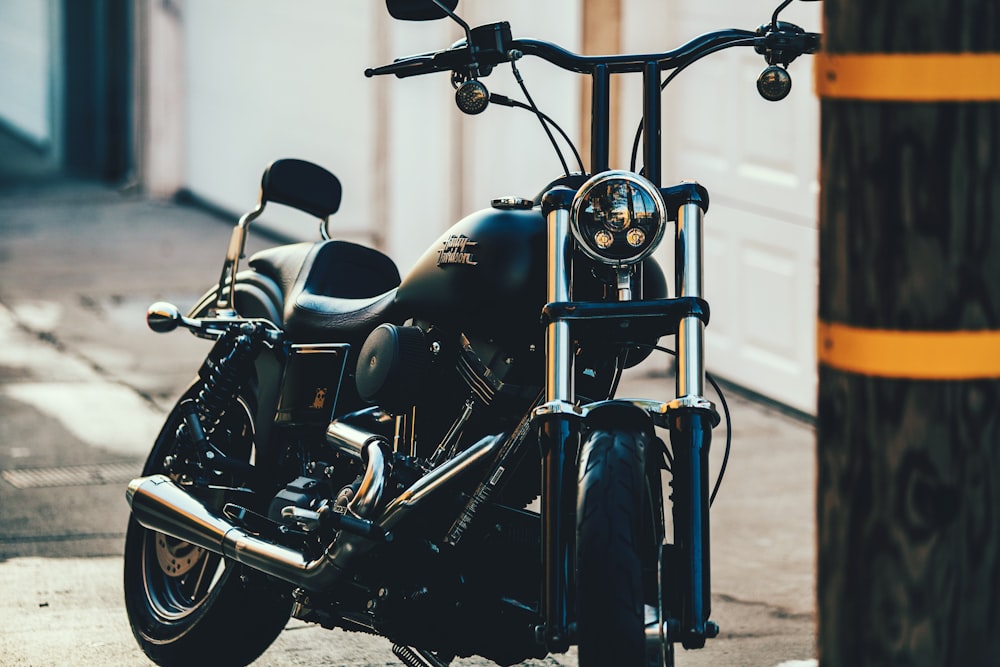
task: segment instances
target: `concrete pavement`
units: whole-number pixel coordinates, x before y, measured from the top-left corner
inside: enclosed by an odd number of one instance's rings
[[[121,599],[121,548],[127,514],[123,482],[137,471],[165,410],[197,369],[207,344],[182,332],[159,337],[144,328],[145,306],[163,298],[186,308],[217,278],[231,228],[201,211],[60,177],[29,155],[15,160],[0,138],[0,206],[0,629],[0,665],[133,665],[146,663],[130,634]],[[758,403],[730,395],[735,440],[726,479],[712,513],[713,615],[723,632],[702,651],[680,652],[678,665],[770,667],[789,661],[811,661],[815,655],[814,606],[814,435],[811,426]],[[399,665],[383,640],[308,626],[294,620],[258,665]],[[667,395],[671,381],[643,370],[624,383],[620,395]],[[531,663],[537,665],[576,664],[572,654]],[[716,467],[722,455],[723,433],[717,430],[713,458]],[[454,664],[468,666],[492,664],[470,658]],[[269,242],[255,237],[251,251]]]

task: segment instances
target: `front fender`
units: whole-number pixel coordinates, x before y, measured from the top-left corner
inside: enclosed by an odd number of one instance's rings
[[[626,400],[609,400],[593,404],[588,410],[584,423],[584,430],[618,430],[654,434],[654,423],[650,414],[630,401]]]

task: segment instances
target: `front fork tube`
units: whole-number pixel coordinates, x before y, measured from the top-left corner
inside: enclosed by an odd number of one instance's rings
[[[670,436],[673,454],[673,477],[672,488],[675,555],[668,564],[676,568],[677,578],[666,584],[679,587],[682,581],[686,584],[678,592],[681,596],[672,600],[680,607],[670,609],[671,614],[680,625],[673,630],[680,632],[678,638],[686,649],[703,648],[706,638],[714,637],[718,632],[717,626],[709,621],[711,588],[710,583],[709,499],[708,460],[713,422],[712,412],[702,409],[691,408],[678,410],[671,415]],[[675,592],[667,590],[667,596]]]
[[[717,635],[717,626],[709,621],[711,588],[710,579],[708,458],[715,416],[703,396],[705,381],[704,358],[704,324],[698,317],[690,316],[680,320],[677,336],[677,365],[676,374],[677,408],[671,413],[670,436],[674,458],[673,473],[674,565],[678,566],[687,585],[681,588],[680,609],[670,609],[673,614],[680,613],[680,640],[686,648],[702,648],[707,638]],[[679,207],[676,243],[676,291],[678,296],[703,298],[703,211],[697,203],[691,202]]]
[[[563,415],[551,415],[541,419],[540,442],[543,454],[542,464],[543,488],[541,499],[542,544],[544,569],[542,604],[543,625],[539,639],[549,652],[564,653],[574,641],[569,623],[572,594],[571,588],[576,526],[576,462],[578,431],[574,418]]]
[[[578,432],[576,416],[572,413],[575,400],[574,373],[574,349],[569,322],[556,321],[548,324],[546,330],[546,401],[539,415],[539,439],[542,455],[541,528],[542,532],[543,584],[541,607],[543,624],[539,629],[539,641],[551,652],[565,652],[573,641],[569,618],[575,537],[576,463]],[[547,302],[567,302],[570,298],[570,279],[569,254],[570,248],[569,209],[574,192],[566,188],[557,188],[547,193],[543,201],[543,209],[547,222]]]

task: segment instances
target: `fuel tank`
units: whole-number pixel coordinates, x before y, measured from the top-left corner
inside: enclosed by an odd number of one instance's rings
[[[540,315],[546,296],[546,223],[540,209],[498,209],[491,208],[472,213],[444,232],[421,257],[399,285],[396,298],[397,311],[470,335],[483,335],[506,347],[540,343],[543,337]],[[605,286],[613,280],[604,265],[594,264],[578,255],[574,262],[572,296],[574,300],[601,300],[617,297]],[[643,290],[645,298],[662,298],[668,295],[663,272],[653,259],[643,262]]]
[[[491,338],[513,344],[530,343],[542,336],[539,318],[546,294],[546,225],[539,209],[484,209],[467,216],[442,234],[421,257],[402,281],[397,291],[396,302],[400,312],[431,321],[467,334],[490,332]]]

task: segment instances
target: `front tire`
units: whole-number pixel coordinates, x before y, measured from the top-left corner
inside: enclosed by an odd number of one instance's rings
[[[650,589],[650,571],[655,572],[662,532],[662,505],[658,468],[647,463],[653,459],[647,450],[653,447],[653,436],[646,431],[594,430],[589,433],[583,445],[579,470],[577,514],[577,618],[580,667],[644,667],[647,663],[644,611]]]
[[[166,666],[208,664],[233,667],[249,664],[271,644],[284,627],[290,615],[291,602],[288,585],[274,582],[263,575],[226,560],[220,556],[180,540],[146,529],[130,517],[126,537],[124,559],[124,588],[126,609],[134,636],[146,655],[157,664]],[[217,431],[223,431],[217,444],[230,456],[249,461],[253,445],[252,398],[241,397],[227,410]],[[179,407],[174,407],[159,435],[144,467],[143,474],[170,473],[165,466],[166,457],[177,455],[179,445],[176,434],[182,419]],[[225,500],[218,492],[210,500],[220,509]]]

